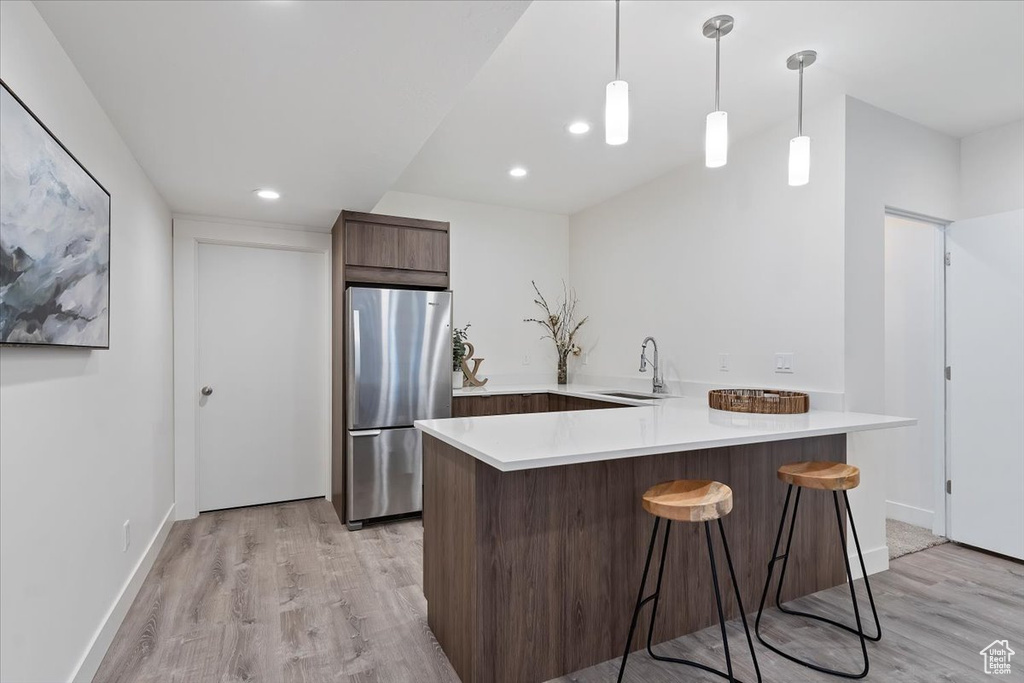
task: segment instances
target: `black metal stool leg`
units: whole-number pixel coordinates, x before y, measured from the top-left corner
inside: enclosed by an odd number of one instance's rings
[[[650,657],[659,661],[691,666],[716,675],[735,683],[741,683],[734,676],[729,648],[717,571],[710,531],[710,523],[705,521],[705,529],[716,600],[718,608],[727,668],[725,673],[706,664],[687,659],[658,655],[653,650],[654,615],[652,614],[651,627],[648,633],[647,650]],[[720,518],[719,527],[731,576],[753,661],[758,683],[762,681],[759,667],[741,601],[729,550]],[[659,579],[657,591],[649,598],[654,600],[654,610],[656,611],[659,597],[661,583]],[[663,550],[667,550],[667,538]],[[664,566],[664,554],[662,560],[662,571]]]
[[[790,556],[794,534],[802,488],[798,488],[790,522],[789,534],[788,534],[786,550],[782,558],[782,566],[780,571],[778,584],[775,596],[775,606],[782,611],[787,611],[781,605],[781,594],[784,584],[784,580],[788,567],[788,561]]]
[[[653,596],[652,610],[646,645],[648,652],[652,654],[651,650],[656,617],[660,596],[666,560],[671,520],[666,520],[666,525],[656,586]]]
[[[813,666],[817,670],[839,676],[857,679],[865,677],[869,669],[869,661],[865,637],[861,620],[858,602],[848,554],[848,550],[845,535],[845,526],[839,503],[838,492],[833,491],[833,497],[838,529],[840,534],[844,563],[854,611],[856,625],[861,645],[864,664],[864,668],[860,674],[855,675],[823,667]]]
[[[768,564],[768,571],[757,615],[755,619],[755,633],[759,641],[766,645],[759,632],[760,623],[768,593],[770,588],[773,576],[775,564],[779,558],[778,553],[781,540],[785,526],[793,489],[793,485],[789,485],[772,554]]]
[[[870,583],[857,533],[853,515],[850,506],[848,496],[848,492],[844,490],[843,493],[846,512],[848,517],[856,548],[864,582],[872,612],[876,628],[876,636],[863,636],[872,642],[879,642],[881,638],[881,626],[870,585]]]
[[[714,555],[709,522],[705,521],[704,523],[714,588],[717,608],[720,624],[729,682],[734,682],[733,670],[729,648],[725,617],[723,610],[716,565]]]
[[[641,608],[646,601],[643,597],[644,590],[657,537],[660,521],[660,517],[655,517],[649,548],[647,554],[641,582],[638,592],[637,600],[633,614],[618,677],[616,682],[621,683],[639,615]]]
[[[787,546],[775,599],[776,606],[780,611],[789,615],[813,619],[842,629],[860,637],[864,630],[855,628],[826,617],[802,611],[787,608],[781,604],[781,591],[783,587],[789,552],[789,546]],[[869,640],[876,642],[880,641],[881,635],[880,623],[875,607],[857,535],[846,491],[844,491],[844,499],[846,503],[846,512],[850,519],[861,568],[873,613],[876,626],[876,636],[863,635]],[[794,514],[791,523],[789,541],[791,545],[796,516],[796,507],[794,507]],[[845,538],[845,527],[841,526],[841,540]],[[834,498],[838,504],[838,493],[833,491]],[[797,504],[799,501],[800,489],[797,491]],[[843,540],[845,553],[847,549]]]
[[[722,521],[719,517],[718,522],[718,526],[725,554],[730,575],[732,581],[736,599],[749,649],[752,659],[757,678],[758,683],[761,683],[762,679],[760,670],[752,638],[745,614],[745,610],[742,601],[730,552]]]
[[[849,504],[848,495],[844,489],[844,500],[860,563],[876,627],[876,635],[872,637],[865,634],[859,608],[852,571],[849,560],[844,521],[839,502],[838,491],[832,491],[847,580],[853,605],[856,628],[822,616],[800,611],[787,609],[780,604],[781,591],[792,540],[796,509],[795,505],[786,552],[784,556],[777,556],[778,548],[785,522],[786,508],[784,507],[775,549],[769,564],[768,574],[755,627],[755,632],[759,640],[765,647],[789,660],[820,672],[845,678],[856,679],[864,678],[869,670],[869,661],[866,643],[869,640],[877,642],[881,639],[881,628],[853,519]],[[783,613],[817,620],[841,628],[859,637],[864,665],[861,672],[853,673],[830,669],[793,656],[766,642],[759,632],[760,618],[771,582],[774,563],[779,559],[783,559],[783,565],[776,594],[776,605]],[[800,492],[798,488],[797,503],[798,505]],[[789,498],[787,493],[787,507]]]

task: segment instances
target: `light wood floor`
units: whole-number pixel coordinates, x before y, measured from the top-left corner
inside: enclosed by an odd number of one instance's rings
[[[373,527],[351,534],[339,523],[327,501],[315,500],[203,514],[196,520],[177,522],[94,679],[101,682],[277,682],[442,683],[458,680],[428,628],[422,587],[422,529],[419,519]],[[883,622],[883,643],[871,645],[871,681],[987,681],[979,651],[995,639],[1008,639],[1021,660],[1013,662],[1014,674],[1001,680],[1024,681],[1024,566],[950,544],[897,559],[889,571],[871,578]],[[768,636],[841,666],[855,666],[859,648],[854,638],[836,636],[812,622],[782,621],[774,610],[765,616]],[[654,661],[641,652],[630,657],[626,679],[633,682],[720,681],[712,676]],[[661,646],[661,651],[717,663],[721,656],[720,637],[712,628]],[[839,680],[796,666],[759,647],[758,655],[765,681],[788,682]],[[842,586],[801,600],[802,606],[839,616],[848,608],[848,593]],[[558,683],[615,681],[618,659],[557,679]],[[741,631],[733,625],[729,636],[740,678],[754,680]]]

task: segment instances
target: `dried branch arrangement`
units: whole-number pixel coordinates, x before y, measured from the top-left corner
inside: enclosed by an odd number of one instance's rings
[[[553,310],[539,290],[535,281],[531,281],[537,297],[533,302],[545,312],[542,318],[528,318],[523,321],[540,324],[547,333],[541,337],[551,339],[555,345],[558,356],[558,382],[564,385],[567,381],[567,360],[569,355],[579,356],[583,350],[576,342],[577,333],[588,320],[587,316],[577,320],[577,312],[578,298],[575,291],[567,286],[563,280],[563,298]]]

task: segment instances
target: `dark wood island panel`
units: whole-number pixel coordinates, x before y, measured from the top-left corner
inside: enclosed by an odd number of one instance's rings
[[[787,488],[775,475],[780,464],[800,460],[845,461],[845,434],[510,472],[500,471],[424,433],[424,582],[429,626],[464,683],[538,683],[621,655],[654,519],[640,508],[640,495],[652,485],[670,479],[714,479],[728,484],[734,491],[734,509],[724,520],[746,612],[756,611]],[[702,525],[675,523],[654,642],[662,642],[718,623]],[[802,496],[784,597],[788,600],[845,582],[844,566],[831,496],[811,491]],[[723,590],[728,619],[739,615],[731,592]],[[634,648],[646,641],[646,625],[639,626]],[[719,563],[719,581],[729,581],[723,561]]]

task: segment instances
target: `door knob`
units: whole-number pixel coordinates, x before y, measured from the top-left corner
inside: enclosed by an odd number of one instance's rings
[[[210,386],[204,386],[201,390],[201,394],[204,396],[208,396],[212,395],[214,389]]]

